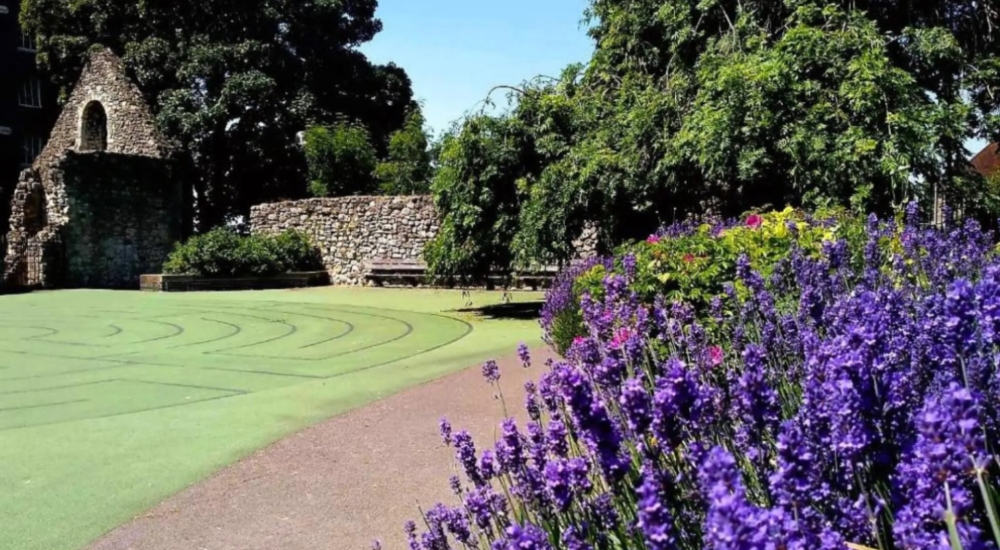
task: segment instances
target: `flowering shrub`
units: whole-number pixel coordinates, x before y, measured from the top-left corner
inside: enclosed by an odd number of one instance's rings
[[[528,423],[503,420],[496,443],[479,451],[469,434],[441,421],[444,442],[454,448],[466,480],[452,479],[459,506],[437,505],[425,513],[426,532],[407,524],[410,550],[477,549],[507,550],[690,549],[840,549],[856,547],[885,549],[997,549],[1000,533],[995,503],[1000,400],[1000,263],[991,253],[992,237],[973,224],[941,232],[871,220],[864,226],[859,264],[849,261],[849,243],[837,237],[824,242],[818,252],[795,242],[766,278],[748,253],[736,258],[734,279],[701,315],[689,304],[660,296],[647,305],[632,288],[636,275],[611,273],[604,278],[600,297],[581,295],[585,334],[573,341],[564,360],[551,365],[527,391]],[[491,364],[483,371],[491,382],[499,375]]]
[[[696,225],[688,223],[674,225],[640,243],[624,247],[615,261],[597,258],[564,272],[547,295],[542,327],[548,339],[562,355],[572,339],[584,333],[579,298],[585,292],[598,299],[602,296],[604,279],[611,272],[626,276],[630,290],[637,292],[641,301],[651,305],[658,296],[671,301],[682,301],[702,310],[723,293],[725,283],[735,281],[737,259],[745,254],[764,277],[770,277],[775,267],[788,258],[793,248],[810,256],[819,255],[824,242],[840,237],[855,245],[852,249],[860,249],[854,237],[860,224],[853,218],[841,212],[831,211],[813,217],[789,208],[781,212],[750,215],[746,220]]]

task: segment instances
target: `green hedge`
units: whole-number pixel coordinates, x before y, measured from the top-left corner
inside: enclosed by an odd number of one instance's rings
[[[211,278],[225,278],[255,276],[265,276],[298,271],[311,271],[323,269],[322,258],[319,250],[304,233],[290,230],[277,235],[260,235],[242,236],[227,228],[218,228],[207,233],[193,237],[184,243],[178,244],[163,267],[164,272],[170,274],[188,274]]]

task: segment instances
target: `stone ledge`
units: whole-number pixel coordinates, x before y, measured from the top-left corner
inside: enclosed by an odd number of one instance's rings
[[[149,274],[140,276],[140,290],[152,292],[173,292],[280,289],[313,287],[330,285],[330,274],[325,271],[315,271],[313,272],[299,272],[263,277],[221,278],[205,278],[191,275]]]

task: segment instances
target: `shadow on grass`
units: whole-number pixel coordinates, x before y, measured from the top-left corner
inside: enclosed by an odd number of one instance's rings
[[[468,314],[487,319],[496,320],[533,320],[539,318],[541,309],[544,303],[543,301],[534,301],[532,302],[524,302],[496,304],[479,307],[469,307],[456,310],[459,313]]]

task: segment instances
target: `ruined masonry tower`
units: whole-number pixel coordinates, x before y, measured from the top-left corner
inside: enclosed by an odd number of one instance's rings
[[[157,271],[182,233],[183,196],[171,148],[155,128],[152,113],[136,86],[127,77],[120,59],[108,50],[92,53],[71,96],[53,130],[49,142],[32,167],[22,172],[12,200],[4,278],[8,285],[53,288],[71,287],[138,288],[139,274]]]

